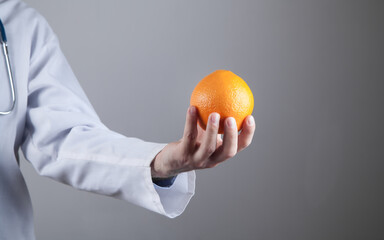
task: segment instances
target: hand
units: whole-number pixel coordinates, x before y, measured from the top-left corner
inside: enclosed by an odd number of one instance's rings
[[[197,114],[195,106],[190,106],[187,112],[185,127],[183,136],[181,140],[168,144],[155,158],[151,164],[151,172],[153,178],[165,178],[173,176],[183,172],[199,169],[211,168],[228,159],[234,157],[236,153],[244,149],[251,143],[255,128],[254,118],[250,115],[244,120],[242,132],[238,135],[235,119],[231,117],[224,119],[224,136],[222,140],[218,132],[220,117],[218,113],[210,114],[205,132],[197,123]]]

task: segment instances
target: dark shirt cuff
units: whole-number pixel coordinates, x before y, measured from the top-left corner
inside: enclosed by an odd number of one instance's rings
[[[177,176],[172,176],[174,177],[166,178],[152,178],[152,182],[158,186],[161,187],[168,187],[172,186]]]

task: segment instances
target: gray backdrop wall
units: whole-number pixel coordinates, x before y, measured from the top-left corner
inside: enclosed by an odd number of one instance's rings
[[[38,239],[225,239],[339,239],[384,239],[383,173],[384,167],[384,107],[384,1],[357,1],[326,0],[318,1],[256,0],[252,1],[204,0],[185,1],[169,0],[121,1],[71,0],[62,1],[42,0],[27,0],[29,4],[37,9],[48,19],[61,41],[62,48],[80,82],[106,126],[123,134],[157,142],[171,142],[181,137],[190,94],[199,80],[216,69],[232,70],[247,81],[254,93],[257,130],[252,145],[233,159],[214,169],[198,172],[196,195],[182,216],[172,220],[118,200],[75,190],[69,187],[38,176],[27,162],[21,163],[31,194],[35,212],[36,232]]]

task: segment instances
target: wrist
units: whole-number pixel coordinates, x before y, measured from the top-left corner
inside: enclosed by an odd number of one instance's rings
[[[163,152],[162,151],[158,153],[153,160],[150,165],[151,169],[151,173],[152,179],[162,179],[171,177],[171,176],[166,174],[166,172],[162,163],[161,156]]]
[[[182,172],[177,160],[175,159],[180,159],[180,157],[175,156],[178,146],[179,142],[172,142],[165,146],[164,149],[159,152],[155,157],[151,163],[150,168],[151,166],[151,172],[152,178],[168,178],[176,176],[181,172]]]

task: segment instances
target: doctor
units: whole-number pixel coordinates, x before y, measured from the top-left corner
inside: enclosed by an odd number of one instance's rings
[[[134,138],[126,137],[110,130],[102,124],[78,83],[59,47],[58,40],[45,20],[35,11],[19,0],[0,1],[0,14],[6,34],[1,37],[3,45],[8,44],[10,66],[6,57],[0,59],[0,85],[0,180],[0,239],[34,239],[32,208],[26,185],[19,169],[18,151],[20,147],[25,157],[34,167],[38,173],[79,189],[120,198],[171,218],[181,214],[194,193],[195,183],[195,169],[210,168],[231,157],[249,145],[252,139],[255,127],[254,119],[250,115],[245,121],[242,133],[238,135],[233,118],[226,118],[224,140],[218,139],[218,123],[220,116],[214,113],[210,116],[207,131],[197,128],[196,108],[190,106],[187,112],[184,134],[181,140],[168,144],[153,143]],[[12,67],[13,81],[8,81],[7,67]],[[13,92],[16,98],[14,107],[12,107]]]

